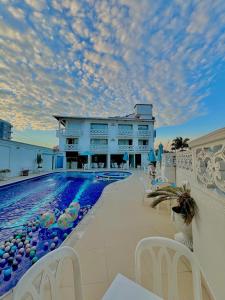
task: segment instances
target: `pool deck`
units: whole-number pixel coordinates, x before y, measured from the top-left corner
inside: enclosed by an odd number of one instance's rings
[[[89,220],[78,231],[79,238],[77,241],[77,232],[75,231],[66,242],[76,250],[80,258],[84,296],[84,300],[100,300],[111,283],[117,274],[121,273],[134,281],[134,256],[135,248],[139,240],[146,237],[153,236],[162,236],[170,238],[174,237],[175,230],[171,221],[170,214],[166,207],[159,210],[152,209],[151,207],[143,205],[143,186],[140,177],[147,179],[143,171],[134,171],[132,176],[127,179],[108,186],[103,193],[98,206],[93,214],[89,216]],[[192,300],[191,290],[191,273],[189,267],[184,263],[179,269],[181,280],[182,295],[184,296],[181,300]],[[204,296],[203,300],[210,300],[203,289]]]
[[[175,230],[171,221],[169,212],[167,208],[163,207],[158,210],[152,209],[151,207],[143,205],[143,184],[140,179],[140,177],[147,179],[146,175],[140,170],[135,170],[133,175],[126,179],[112,184],[106,187],[100,199],[97,203],[93,211],[87,215],[64,243],[74,248],[79,256],[81,266],[84,300],[100,300],[111,283],[117,274],[121,273],[134,281],[134,256],[135,248],[139,240],[146,237],[153,236],[162,236],[172,238],[174,237]],[[192,300],[191,291],[191,273],[187,263],[183,263],[179,268],[180,282],[182,290],[182,300]],[[73,299],[71,296],[71,286],[62,289],[62,299]],[[210,300],[204,288],[203,290],[203,300]],[[12,300],[12,295],[11,293],[3,300]],[[148,286],[146,281],[146,288]]]

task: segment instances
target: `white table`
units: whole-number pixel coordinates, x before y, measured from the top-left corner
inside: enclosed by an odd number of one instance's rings
[[[120,274],[118,274],[105,294],[102,299],[103,300],[162,300],[162,298],[161,298],[132,281],[124,276]]]

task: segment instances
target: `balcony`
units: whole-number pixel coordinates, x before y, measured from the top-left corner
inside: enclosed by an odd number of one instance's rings
[[[108,145],[106,144],[101,144],[103,145],[99,144],[91,144],[90,146],[90,150],[94,152],[107,152],[108,150]]]
[[[118,145],[118,150],[121,151],[125,152],[126,151],[134,151],[134,146],[132,145]]]
[[[69,137],[73,137],[80,136],[82,133],[83,132],[79,129],[73,129],[69,130],[63,129],[58,129],[60,130],[56,130],[56,136],[58,137],[62,136]]]
[[[150,147],[149,149],[149,145],[139,145],[136,147],[136,151],[144,152],[149,151]]]
[[[148,130],[138,130],[137,132],[137,136],[140,137],[150,137],[151,136],[151,132]]]
[[[108,129],[90,129],[90,135],[95,136],[107,136],[108,134]]]
[[[119,129],[118,132],[118,136],[133,136],[133,130]]]
[[[65,151],[78,151],[78,144],[66,144],[64,148]]]

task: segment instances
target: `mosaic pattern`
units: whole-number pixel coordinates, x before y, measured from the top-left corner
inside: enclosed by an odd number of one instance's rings
[[[92,173],[66,172],[51,174],[9,185],[0,188],[0,210],[1,208],[0,220],[0,295],[2,295],[16,285],[21,276],[25,273],[28,268],[44,255],[58,247],[73,229],[83,218],[98,200],[105,186],[119,179],[123,179],[131,174],[127,172],[104,172],[104,177],[102,178],[103,173],[99,172]],[[107,176],[108,180],[104,180]]]

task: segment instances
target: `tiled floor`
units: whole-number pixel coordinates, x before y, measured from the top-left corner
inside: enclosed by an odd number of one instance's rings
[[[154,236],[163,236],[173,238],[175,232],[167,209],[162,208],[158,211],[143,205],[142,199],[143,191],[143,186],[139,177],[144,175],[138,170],[134,175],[127,180],[108,186],[101,199],[102,204],[97,210],[89,223],[84,230],[83,236],[73,244],[73,236],[68,242],[77,252],[80,258],[82,275],[83,288],[85,300],[100,300],[104,293],[111,283],[117,273],[121,273],[131,279],[134,279],[134,254],[135,248],[139,240],[145,237]],[[187,265],[182,265],[179,269],[180,274],[179,279],[182,292],[181,300],[191,300],[191,274]],[[205,294],[204,296],[205,300],[209,299]]]

